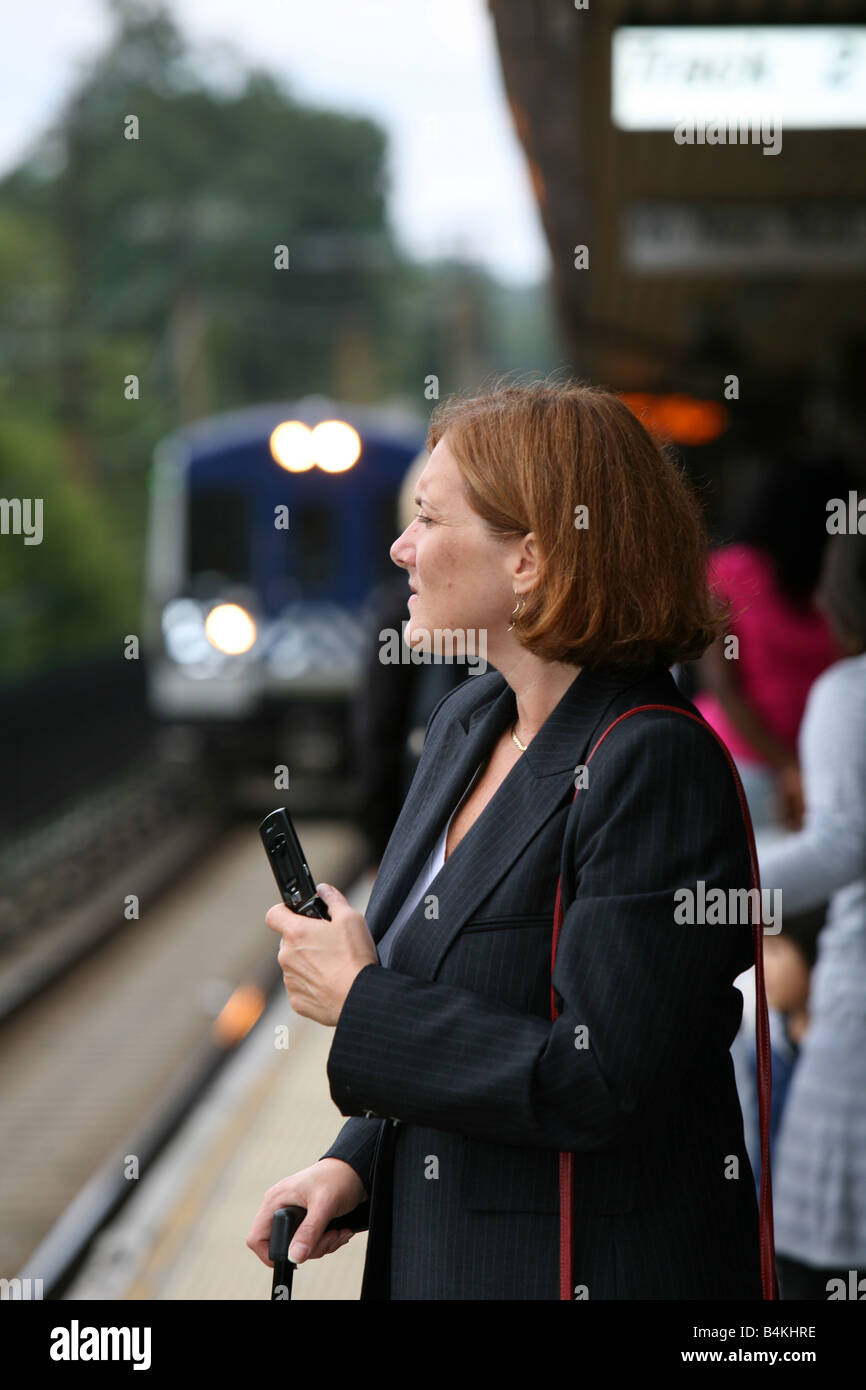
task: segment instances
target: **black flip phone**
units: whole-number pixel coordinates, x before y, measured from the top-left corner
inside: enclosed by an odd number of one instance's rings
[[[330,921],[330,915],[326,905],[316,894],[315,884],[305,859],[298,837],[287,809],[283,807],[272,812],[259,824],[259,832],[283,901],[293,912]]]

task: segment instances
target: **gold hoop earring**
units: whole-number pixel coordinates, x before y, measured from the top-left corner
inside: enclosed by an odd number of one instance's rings
[[[524,596],[518,596],[514,590],[513,593],[517,601],[515,607],[512,611],[512,617],[519,614],[525,606],[526,601]],[[506,630],[511,631],[515,625],[513,621]]]

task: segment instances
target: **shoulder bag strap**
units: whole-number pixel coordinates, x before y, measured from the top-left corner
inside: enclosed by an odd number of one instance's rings
[[[771,1094],[771,1067],[768,1011],[764,983],[762,902],[757,855],[751,818],[739,774],[729,751],[721,738],[702,717],[674,705],[646,704],[631,709],[618,716],[599,737],[588,756],[587,763],[610,732],[624,719],[643,711],[660,709],[676,712],[704,725],[716,739],[725,754],[732,772],[748,838],[751,872],[750,888],[758,890],[758,921],[753,923],[756,980],[756,1037],[761,1165],[759,1220],[759,1244],[763,1300],[776,1300],[776,1289],[771,1182],[769,1156],[769,1125]],[[560,1300],[571,1300],[573,1296],[573,1153],[559,1154],[560,1234]],[[562,881],[560,876],[557,887],[554,916],[551,962],[551,1017],[554,1021],[560,1014],[556,1008],[553,975],[563,915],[561,896]]]

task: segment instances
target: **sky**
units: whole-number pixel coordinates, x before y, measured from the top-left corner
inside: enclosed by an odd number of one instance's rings
[[[493,25],[485,0],[225,0],[170,0],[168,8],[187,38],[208,50],[207,69],[215,75],[227,70],[218,46],[227,42],[258,67],[264,66],[285,82],[297,100],[375,118],[389,134],[390,220],[405,251],[419,260],[454,254],[479,262],[508,283],[531,284],[547,274],[549,260],[523,154],[512,126],[498,64]],[[4,44],[0,64],[0,174],[15,164],[57,113],[86,61],[104,42],[112,25],[101,0],[46,0],[35,6],[8,6],[3,17]]]

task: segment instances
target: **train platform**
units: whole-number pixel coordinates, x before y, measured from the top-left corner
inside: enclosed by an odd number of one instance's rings
[[[93,1245],[91,1253],[64,1295],[66,1300],[268,1300],[272,1273],[245,1245],[246,1236],[265,1191],[278,1180],[317,1160],[332,1142],[345,1120],[330,1098],[325,1066],[334,1031],[294,1014],[284,991],[279,992],[163,1154],[140,1179],[140,1187]],[[367,1238],[361,1231],[336,1253],[297,1267],[291,1296],[297,1300],[353,1300],[359,1298]],[[373,876],[364,876],[345,895],[359,911],[365,911]],[[277,1047],[278,1031],[288,1026],[288,1047]]]
[[[155,1162],[141,1175],[139,1188],[92,1245],[90,1254],[63,1296],[65,1300],[268,1300],[272,1273],[245,1245],[246,1235],[266,1190],[282,1178],[316,1161],[330,1146],[345,1121],[330,1097],[326,1066],[334,1031],[294,1014],[282,988],[273,995],[257,1023]],[[359,1299],[368,1233],[359,1232],[339,1251],[296,1268],[292,1299],[317,1301]],[[745,995],[746,1047],[754,1047],[754,970],[748,970],[736,980]],[[371,873],[355,881],[345,894],[358,911],[365,912],[374,880]]]

